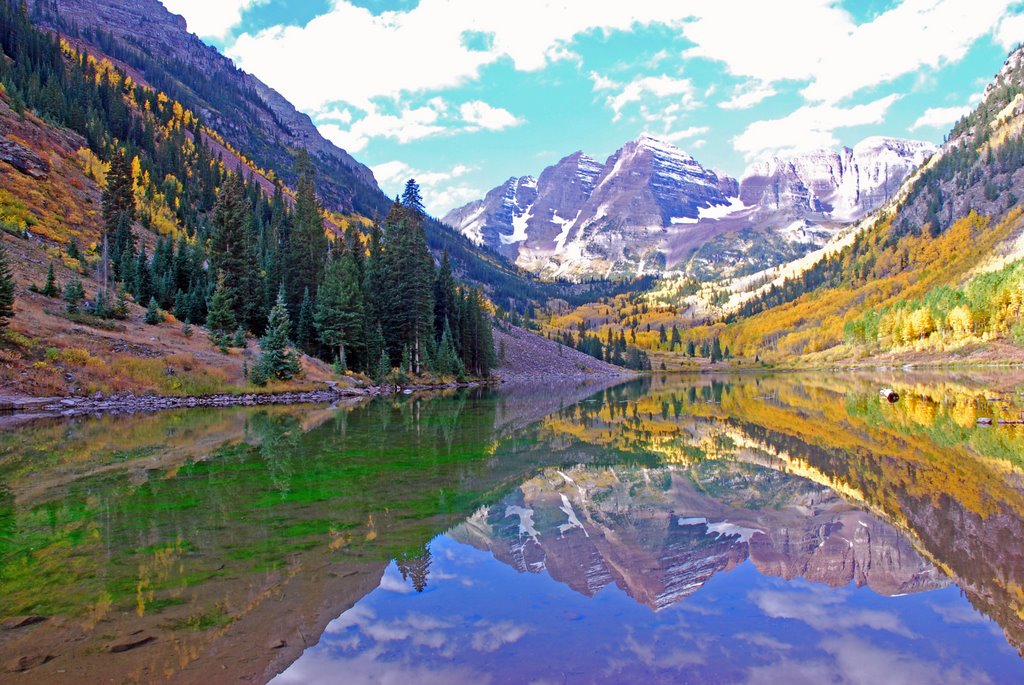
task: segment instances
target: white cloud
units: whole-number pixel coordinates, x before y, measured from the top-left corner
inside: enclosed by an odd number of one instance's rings
[[[623,108],[632,103],[640,102],[649,97],[663,99],[672,97],[677,100],[677,104],[688,106],[694,103],[695,89],[694,84],[689,79],[672,77],[667,75],[651,76],[639,78],[624,86],[620,92],[607,98],[607,103],[614,113],[613,120],[617,121],[621,118]]]
[[[619,83],[595,71],[591,71],[589,74],[589,78],[593,83],[593,88],[595,91],[610,90],[617,89],[621,87]]]
[[[240,36],[227,51],[244,69],[252,71],[307,112],[335,100],[366,108],[375,98],[446,89],[479,79],[482,67],[507,59],[520,71],[536,71],[557,60],[576,57],[569,48],[575,38],[587,32],[625,30],[638,26],[661,25],[679,29],[695,45],[683,54],[722,62],[730,73],[768,85],[786,81],[806,81],[805,96],[813,101],[837,102],[854,93],[927,67],[934,68],[959,60],[979,37],[993,33],[1006,45],[1024,35],[1021,17],[1009,17],[1009,0],[908,0],[860,25],[833,0],[790,0],[785,3],[752,3],[747,0],[694,0],[672,3],[661,0],[593,0],[587,3],[566,3],[553,0],[522,0],[516,3],[487,3],[476,0],[421,0],[414,9],[375,14],[346,0],[334,0],[331,10],[302,26],[278,27]],[[236,22],[242,8],[260,0],[166,0],[196,23],[209,21],[215,33]],[[337,64],[325,69],[310,68],[336,52],[340,44],[348,54],[365,56],[368,64]]]
[[[683,54],[689,57],[703,57],[724,63],[730,73],[770,84],[786,81],[810,81],[802,92],[811,102],[838,102],[853,94],[925,68],[936,68],[960,60],[977,39],[992,32],[1012,3],[1002,0],[907,0],[863,24],[856,24],[851,16],[832,0],[790,0],[785,3],[751,3],[740,0],[708,2],[693,5],[694,20],[684,24],[683,34],[696,45]],[[1007,35],[1018,27],[1007,24]]]
[[[657,137],[673,143],[703,135],[709,132],[711,128],[704,126],[692,126],[685,129],[670,133],[660,134]]]
[[[996,41],[1007,51],[1011,50],[1024,41],[1024,14],[1004,17],[997,27],[995,34]]]
[[[783,118],[754,122],[733,139],[733,148],[744,154],[748,160],[772,154],[789,154],[835,147],[839,142],[833,131],[837,129],[879,123],[883,121],[890,107],[900,98],[900,94],[892,94],[867,103],[846,108],[830,104],[804,105]]]
[[[521,124],[523,120],[517,117],[507,110],[492,106],[485,102],[477,100],[464,103],[460,106],[459,111],[462,118],[468,125],[467,130],[473,131],[482,129],[492,131],[498,131]]]
[[[420,186],[428,212],[435,216],[442,216],[455,207],[460,206],[471,200],[479,198],[482,194],[477,188],[457,181],[476,169],[459,163],[449,170],[438,171],[420,170],[400,160],[394,160],[371,167],[375,177],[384,191],[392,195],[401,190],[407,180],[413,177]]]
[[[1006,11],[1009,3],[1004,0],[909,0],[880,15],[872,22],[859,26],[845,37],[839,37],[837,48],[822,55],[814,80],[803,92],[808,99],[835,102],[861,90],[892,81],[905,74],[917,72],[924,68],[936,69],[946,64],[960,61],[978,38],[989,33]]]
[[[360,119],[355,119],[350,108],[329,107],[314,117],[323,136],[349,152],[360,152],[365,150],[371,140],[377,138],[389,138],[403,144],[437,135],[484,130],[498,131],[511,126],[519,125],[523,121],[506,110],[478,100],[467,102],[461,105],[456,113],[440,96],[431,99],[424,105],[416,107],[402,107],[397,114],[385,113],[374,104]]]
[[[923,128],[938,128],[945,129],[971,111],[971,107],[967,106],[955,106],[951,107],[945,107],[929,108],[911,125],[910,130],[913,131]]]
[[[244,11],[258,4],[263,4],[267,0],[162,0],[166,8],[171,12],[185,17],[190,31],[201,37],[223,39],[231,29],[239,24]]]
[[[913,639],[916,635],[905,626],[897,613],[870,609],[853,609],[844,606],[841,612],[836,612],[836,606],[846,601],[846,596],[838,593],[829,593],[819,587],[809,587],[804,591],[757,590],[750,593],[750,597],[766,616],[773,618],[782,618],[799,620],[820,631],[836,631],[866,628],[877,631],[883,631]]]
[[[668,5],[661,0],[634,0],[628,3],[606,0],[584,3],[566,3],[553,0],[522,0],[516,3],[490,3],[477,0],[422,0],[413,10],[384,12],[376,15],[345,0],[334,0],[331,10],[300,27],[274,27],[252,35],[241,35],[227,51],[241,67],[256,74],[304,110],[315,110],[332,101],[343,101],[367,110],[375,98],[446,89],[478,78],[482,67],[507,58],[519,71],[536,71],[556,60],[574,57],[568,46],[575,36],[594,30],[625,30],[637,25],[676,25],[692,12],[681,3]],[[344,46],[346,55],[360,55],[373,64],[337,64],[325,69],[309,68],[323,63],[325,55],[336,55],[338,46]]]
[[[719,108],[735,110],[742,109],[747,109],[756,105],[764,100],[777,94],[777,91],[770,85],[755,81],[751,81],[736,88],[733,93],[730,99],[719,104]]]
[[[440,112],[430,105],[414,108],[405,108],[397,115],[383,114],[374,107],[364,116],[345,128],[333,123],[321,123],[318,127],[324,137],[350,152],[358,152],[364,150],[372,138],[385,137],[394,139],[401,143],[406,143],[447,132],[447,127],[439,123]],[[339,115],[340,121],[345,118]]]

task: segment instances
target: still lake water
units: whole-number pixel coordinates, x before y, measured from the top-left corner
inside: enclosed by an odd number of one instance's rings
[[[890,376],[799,375],[649,378],[612,387],[583,385],[391,398],[343,406],[199,410],[23,425],[0,433],[0,682],[23,683],[509,683],[1020,683],[1024,674],[1024,426],[976,427],[977,417],[1020,419],[1024,379]],[[901,392],[898,404],[879,400],[881,383]]]

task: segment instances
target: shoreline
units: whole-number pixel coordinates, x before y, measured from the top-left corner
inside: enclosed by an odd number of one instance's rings
[[[202,396],[140,395],[128,393],[110,395],[37,397],[24,395],[0,396],[0,429],[36,419],[110,415],[128,415],[178,409],[310,404],[331,404],[338,401],[460,389],[481,388],[493,388],[525,382],[534,383],[540,377],[528,377],[499,378],[453,383],[371,386],[331,386],[308,390],[256,393],[220,393]],[[619,377],[624,381],[637,375],[627,373],[606,376]],[[580,380],[605,376],[604,374],[579,375]],[[566,377],[555,374],[554,379],[565,381]]]
[[[91,415],[126,415],[176,409],[305,404],[329,404],[341,400],[408,394],[421,391],[435,391],[494,386],[495,382],[481,381],[425,385],[350,387],[330,387],[311,390],[259,393],[222,393],[204,396],[136,395],[132,393],[104,396],[39,397],[19,396],[0,398],[0,426],[13,419],[17,422],[38,418],[69,418]]]

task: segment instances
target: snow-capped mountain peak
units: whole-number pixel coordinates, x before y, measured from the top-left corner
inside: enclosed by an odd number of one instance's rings
[[[524,267],[550,275],[577,277],[632,276],[660,272],[688,260],[721,236],[750,230],[771,237],[769,242],[800,243],[763,259],[788,258],[793,250],[806,250],[829,237],[838,227],[875,209],[895,193],[903,179],[936,149],[931,144],[876,136],[839,150],[821,150],[786,158],[775,157],[750,165],[740,181],[707,167],[669,141],[644,133],[617,150],[603,164],[579,150],[565,157],[535,177],[511,178],[484,197],[449,213],[444,220],[471,239],[494,248]],[[717,268],[714,255],[700,254],[708,269],[734,269],[748,257],[725,248]],[[795,234],[789,229],[798,223],[810,229]]]

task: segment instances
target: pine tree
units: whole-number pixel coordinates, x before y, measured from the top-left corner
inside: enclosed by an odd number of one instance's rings
[[[211,340],[222,352],[226,352],[230,336],[237,327],[237,322],[234,316],[230,293],[224,284],[223,275],[218,280],[217,285],[209,302],[207,309],[206,325]]]
[[[297,323],[297,328],[295,338],[298,345],[301,349],[310,354],[316,353],[316,339],[317,329],[315,323],[315,313],[316,309],[307,287],[304,291]]]
[[[15,288],[9,263],[7,250],[2,240],[0,240],[0,327],[6,327],[10,319],[14,316]]]
[[[434,330],[436,339],[441,340],[446,324],[451,324],[457,315],[457,302],[458,294],[455,280],[452,271],[447,250],[445,250],[442,257],[441,264],[438,270],[434,285]]]
[[[391,363],[386,351],[382,349],[375,368],[374,375],[374,381],[376,385],[383,385],[391,372]]]
[[[80,303],[86,296],[82,282],[77,278],[73,278],[65,285],[63,295],[66,305],[66,311],[72,314],[80,312]]]
[[[48,267],[46,279],[44,286],[40,291],[40,293],[47,297],[57,297],[60,293],[60,288],[56,281],[53,265],[52,261]]]
[[[290,321],[283,288],[279,293],[274,307],[269,314],[266,332],[260,340],[261,356],[256,366],[260,369],[260,373],[269,378],[275,378],[279,380],[289,380],[299,373],[301,369],[298,357],[289,347],[289,335]]]
[[[68,258],[80,261],[83,259],[77,239],[73,236],[70,240],[66,252]]]
[[[395,204],[388,218],[383,257],[383,288],[379,296],[380,316],[384,330],[384,338],[392,360],[399,356],[403,346],[408,345],[412,358],[413,371],[419,373],[421,364],[420,353],[426,338],[434,333],[434,314],[433,305],[434,267],[421,222],[409,209]]]
[[[302,173],[298,182],[295,208],[292,218],[293,225],[289,236],[286,277],[286,301],[291,310],[298,313],[304,291],[308,288],[314,299],[323,273],[328,247],[328,243],[324,228],[322,209],[315,195],[315,189],[310,166],[303,164],[300,157],[300,166]]]
[[[134,275],[132,281],[133,290],[132,293],[137,303],[141,304],[148,301],[155,293],[153,283],[152,274],[146,252],[144,247],[139,252],[134,265]]]
[[[367,372],[372,374],[375,373],[375,367],[382,354],[387,354],[383,338],[382,328],[379,321],[371,321],[369,317],[364,317],[364,328],[367,332],[366,345]]]
[[[722,348],[718,337],[715,337],[711,344],[709,355],[711,363],[715,363],[722,360]]]
[[[151,297],[144,317],[144,323],[151,325],[156,325],[162,322],[163,318],[157,301],[155,297]]]
[[[123,286],[118,289],[116,300],[111,313],[112,317],[119,320],[123,320],[127,318],[129,313],[129,308],[128,295]]]
[[[337,350],[338,360],[345,356],[347,346],[349,357],[357,356],[365,347],[364,327],[365,323],[363,294],[355,259],[351,251],[346,249],[346,253],[329,264],[319,291],[315,313],[315,320],[320,342],[329,348]]]
[[[420,219],[425,216],[425,211],[419,187],[415,179],[409,178],[406,183],[402,195],[401,204],[414,212],[417,219]]]
[[[120,271],[124,252],[134,253],[134,239],[131,228],[132,223],[136,217],[136,205],[134,193],[134,180],[132,174],[131,163],[120,147],[114,153],[110,162],[110,168],[106,175],[106,187],[102,196],[102,214],[103,222],[111,247],[110,257],[116,270],[115,276],[123,281],[132,277],[132,273]]]
[[[444,326],[440,342],[438,346],[434,362],[434,368],[436,373],[442,376],[460,376],[464,371],[463,365],[455,348],[450,326],[446,320]]]
[[[259,321],[262,304],[253,294],[260,291],[258,258],[251,226],[253,218],[251,206],[247,197],[245,183],[240,173],[230,174],[222,187],[214,208],[213,231],[210,242],[210,263],[218,273],[223,274],[225,286],[229,292],[236,321],[245,328],[255,328]]]

